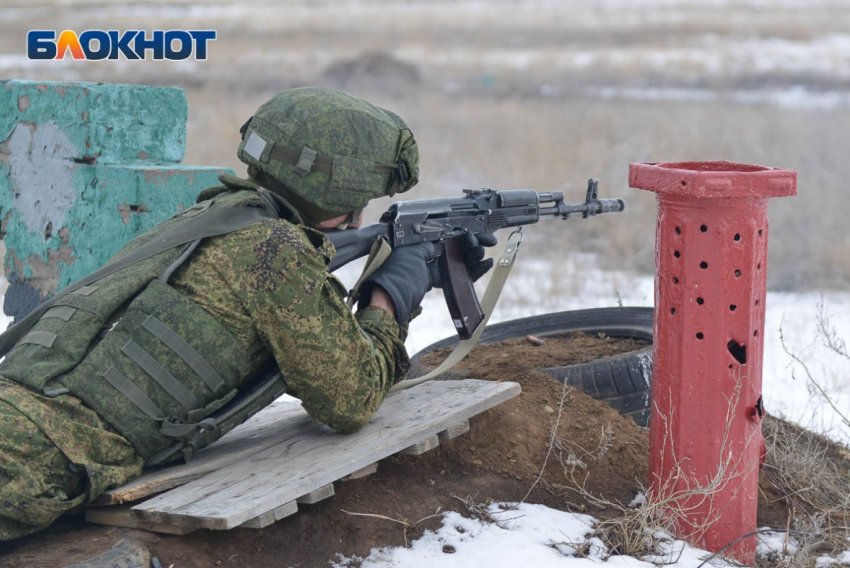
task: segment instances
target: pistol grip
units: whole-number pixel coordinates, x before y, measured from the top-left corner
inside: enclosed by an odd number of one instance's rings
[[[438,263],[445,299],[454,325],[460,339],[469,339],[484,319],[484,314],[475,291],[464,257],[459,237],[445,240],[443,253],[439,258]]]

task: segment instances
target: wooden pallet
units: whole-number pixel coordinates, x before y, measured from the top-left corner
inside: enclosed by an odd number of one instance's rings
[[[125,507],[110,516],[97,508],[87,509],[87,521],[182,534],[200,528],[224,530],[236,527],[261,528],[296,512],[299,504],[310,504],[333,495],[333,482],[373,473],[379,460],[397,453],[419,454],[437,447],[441,440],[447,440],[467,432],[469,418],[520,394],[519,384],[471,380],[457,381],[433,381],[390,395],[368,425],[355,434],[341,435],[309,418],[297,400],[278,401],[204,451],[188,464],[162,468],[148,472],[134,482],[109,492],[98,500],[99,505],[137,500],[164,490],[171,490],[131,507]]]

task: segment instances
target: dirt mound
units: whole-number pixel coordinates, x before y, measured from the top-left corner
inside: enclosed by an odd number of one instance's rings
[[[477,467],[530,483],[537,479],[545,462],[546,468],[532,495],[534,500],[560,508],[577,506],[576,481],[595,495],[628,504],[647,478],[648,437],[631,419],[623,417],[606,405],[533,369],[577,364],[642,348],[647,342],[631,339],[616,339],[575,334],[568,337],[547,337],[543,346],[527,339],[513,339],[490,345],[479,345],[473,353],[457,367],[471,377],[488,380],[507,380],[519,382],[523,390],[522,395],[477,418],[470,432],[444,451],[459,462],[467,461]],[[422,363],[436,365],[448,354],[446,350],[423,356]],[[554,440],[552,435],[556,422],[558,426]]]
[[[312,506],[302,506],[299,513],[262,530],[202,531],[179,537],[84,524],[79,516],[62,520],[47,532],[0,546],[0,563],[5,568],[64,566],[100,554],[122,538],[140,538],[163,563],[178,568],[272,566],[326,566],[337,554],[366,556],[372,547],[406,544],[425,529],[440,526],[439,512],[448,510],[467,511],[465,501],[516,501],[524,499],[564,510],[585,511],[599,517],[616,513],[590,506],[575,490],[575,482],[599,497],[628,504],[647,478],[648,437],[645,431],[607,406],[540,373],[527,369],[575,363],[636,348],[631,341],[579,336],[569,340],[547,338],[547,345],[536,347],[524,340],[512,340],[499,344],[479,346],[461,366],[478,379],[519,381],[523,394],[471,420],[471,431],[422,456],[395,456],[380,462],[378,472],[364,479],[336,483],[336,496]],[[429,363],[438,363],[443,355],[436,352]],[[556,422],[558,426],[554,440],[552,434]],[[545,462],[545,473],[537,480]]]
[[[538,369],[579,364],[636,350],[647,346],[651,343],[643,339],[613,338],[603,334],[593,336],[582,333],[561,334],[541,339],[531,335],[524,338],[511,339],[488,345],[484,344],[478,345],[473,352],[452,370],[462,370],[476,378],[488,380],[514,380],[509,377],[526,373],[531,369]],[[448,354],[450,349],[443,349],[425,355],[420,359],[424,365],[437,366]]]

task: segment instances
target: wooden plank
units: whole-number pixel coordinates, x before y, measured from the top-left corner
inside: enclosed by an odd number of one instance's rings
[[[369,425],[352,435],[341,435],[316,422],[308,430],[255,454],[244,463],[234,464],[133,507],[132,513],[147,521],[199,528],[224,529],[232,528],[388,456],[396,453],[519,394],[521,389],[516,383],[465,380],[429,382],[392,394],[383,404]],[[290,431],[289,425],[280,424],[280,430]]]
[[[299,504],[313,504],[330,497],[335,494],[334,485],[330,483],[301,497],[295,500]]]
[[[289,422],[296,418],[303,418],[305,413],[298,400],[288,397],[273,403],[243,424],[237,427],[215,443],[199,452],[189,463],[182,463],[148,470],[141,476],[132,482],[106,492],[94,500],[89,506],[101,506],[117,504],[138,500],[182,485],[233,463],[239,462],[262,450],[272,446],[291,435],[280,431],[279,425],[284,422],[288,424],[287,428],[298,427],[305,431],[310,425],[309,421],[303,420],[296,424]]]
[[[85,517],[86,521],[91,523],[112,526],[124,527],[174,535],[186,535],[195,529],[172,525],[164,525],[148,522],[138,518],[130,513],[130,505],[85,509]]]
[[[419,455],[436,448],[439,446],[439,440],[437,435],[433,435],[428,437],[405,449],[398,453],[408,455]]]
[[[468,420],[465,420],[451,426],[442,432],[438,433],[438,437],[441,442],[453,439],[469,431],[470,429],[470,425]]]
[[[240,528],[244,528],[259,529],[267,527],[275,522],[293,514],[297,513],[298,509],[296,501],[291,501],[271,511],[265,513],[240,525]]]

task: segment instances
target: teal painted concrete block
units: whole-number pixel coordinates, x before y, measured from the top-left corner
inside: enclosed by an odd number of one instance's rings
[[[32,167],[28,168],[0,154],[0,227],[6,247],[5,270],[10,286],[5,299],[4,312],[17,318],[22,317],[42,301],[64,287],[96,270],[128,241],[179,211],[192,206],[198,193],[208,187],[219,185],[217,178],[221,173],[234,173],[224,168],[172,164],[88,165],[53,157],[18,156]]]
[[[77,261],[67,266],[58,279],[58,290],[78,280],[97,269],[132,238],[147,231],[174,214],[195,204],[197,195],[206,188],[219,185],[218,176],[224,173],[233,174],[232,170],[214,167],[181,165],[158,166],[149,164],[125,166],[99,166],[79,168],[76,173],[76,186],[82,188],[81,199],[68,213],[69,244],[74,251]]]
[[[29,143],[28,153],[34,156],[46,154],[89,163],[118,164],[138,161],[159,162],[180,162],[185,154],[188,107],[184,92],[180,88],[113,84],[41,82],[9,80],[0,82],[0,153],[11,154],[10,145]]]

